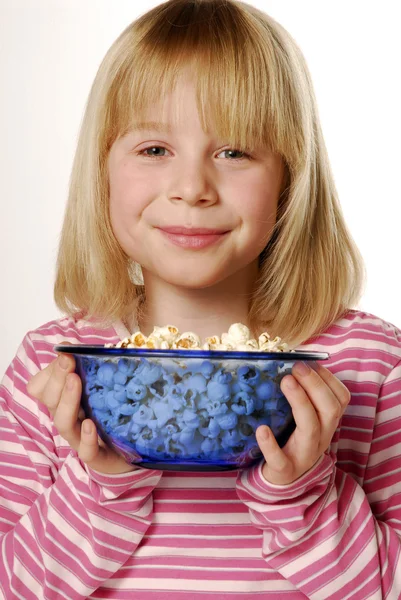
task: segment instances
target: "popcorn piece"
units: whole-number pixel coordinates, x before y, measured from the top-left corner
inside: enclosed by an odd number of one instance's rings
[[[149,349],[159,349],[161,344],[161,342],[159,339],[152,337],[152,335],[148,337],[143,347],[145,347]]]
[[[192,332],[184,332],[183,334],[179,335],[177,339],[173,342],[173,348],[180,349],[178,348],[187,349],[201,349],[201,340],[198,335]]]
[[[254,346],[246,344],[239,344],[236,348],[235,350],[243,352],[247,352],[258,351],[259,349],[260,348],[255,348]]]
[[[234,350],[236,351],[247,352],[254,352],[259,351],[259,347],[257,346],[256,348],[254,345],[246,343],[247,344],[238,344],[235,348]]]
[[[228,336],[233,340],[235,344],[245,344],[250,338],[250,331],[248,327],[240,323],[235,323],[230,326],[228,332]]]
[[[236,341],[227,333],[223,333],[221,337],[221,344],[226,346],[227,349],[235,349],[236,343]]]
[[[221,341],[219,336],[215,335],[216,336],[206,337],[204,342],[212,346],[217,345],[221,343]]]
[[[279,343],[281,342],[281,338],[277,336],[277,337],[270,341],[264,343],[260,348],[261,351],[274,352],[284,352],[288,350],[288,345],[284,343]]]
[[[259,337],[258,340],[258,344],[260,348],[265,344],[269,342],[270,342],[270,336],[267,332],[263,332]]]
[[[253,339],[249,339],[245,344],[245,346],[249,348],[250,350],[254,349],[257,350],[260,348],[256,339],[252,338]]]
[[[125,338],[121,341],[116,344],[116,347],[119,348],[127,348],[131,341],[129,337],[127,338]]]
[[[222,343],[218,344],[217,344],[210,348],[211,350],[226,351],[227,351],[235,349],[230,345]]]
[[[169,347],[171,346],[179,335],[179,331],[177,327],[171,325],[167,325],[162,327],[155,326],[151,335],[152,337],[157,338],[161,341],[167,342]]]
[[[131,335],[130,342],[136,346],[134,347],[141,347],[145,346],[147,339],[140,331],[138,331]]]

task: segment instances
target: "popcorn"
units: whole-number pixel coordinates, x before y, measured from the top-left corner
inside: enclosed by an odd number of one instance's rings
[[[151,334],[146,340],[142,347],[145,347],[151,349],[160,349],[161,345],[161,341],[159,338],[155,337]]]
[[[179,331],[177,327],[171,325],[167,325],[162,327],[155,326],[151,335],[154,338],[159,339],[161,343],[167,344],[166,349],[170,347],[174,343],[176,339],[179,335]]]
[[[258,346],[261,347],[265,344],[269,342],[270,342],[270,335],[266,332],[264,332],[259,336],[258,341]]]
[[[215,346],[211,347],[212,350],[223,351],[230,351],[234,350],[233,346],[226,344],[220,343],[222,344],[216,344]]]
[[[131,446],[134,451],[158,461],[180,456],[197,457],[206,452],[209,458],[225,458],[233,452],[247,452],[254,442],[251,437],[258,426],[262,424],[271,425],[273,432],[279,430],[288,422],[289,415],[280,387],[283,363],[278,360],[261,361],[257,365],[218,360],[198,359],[192,362],[182,358],[175,360],[174,373],[161,355],[150,360],[139,356],[131,359],[112,357],[106,361],[90,358],[83,362],[86,378],[86,389],[94,418],[102,428],[120,443]],[[190,336],[188,332],[176,338],[173,344],[177,343],[180,337],[194,345],[198,343],[199,338]],[[269,340],[263,340],[277,346],[281,344],[281,339]],[[146,344],[151,336],[145,340],[139,339],[136,331],[137,342]],[[254,347],[255,341],[246,347]]]
[[[288,351],[288,345],[285,343],[281,343],[281,338],[277,336],[274,340],[270,341],[267,341],[260,346],[260,350],[262,351],[273,352],[284,352]],[[263,334],[266,335],[268,334]]]
[[[192,332],[184,332],[183,334],[179,335],[176,339],[173,344],[173,348],[180,349],[178,348],[187,349],[201,349],[201,341],[200,337],[196,334]]]
[[[117,343],[115,347],[120,348],[126,348],[129,346],[127,345],[131,343],[131,341],[129,337],[127,338],[125,338],[121,341]]]
[[[228,332],[224,332],[221,336],[217,335],[206,337],[203,342],[197,334],[191,331],[180,334],[178,328],[172,325],[167,325],[162,327],[156,326],[147,338],[142,332],[138,331],[114,345],[106,343],[104,347],[156,349],[168,350],[173,349],[214,351],[261,352],[295,352],[295,350],[290,350],[288,344],[282,342],[281,338],[277,336],[272,340],[267,332],[261,333],[257,339],[251,337],[251,333],[248,327],[241,323],[235,323],[229,326]]]
[[[235,344],[246,344],[247,341],[250,340],[250,331],[248,327],[240,323],[235,323],[230,326],[228,332],[228,336],[233,339]]]
[[[221,337],[221,344],[218,346],[224,346],[226,350],[230,349],[232,350],[235,348],[236,344],[235,340],[227,333],[223,333]]]
[[[259,351],[259,347],[258,342],[254,339],[250,339],[245,343],[244,343],[236,345],[235,350],[238,351],[243,351],[247,352],[251,351]]]

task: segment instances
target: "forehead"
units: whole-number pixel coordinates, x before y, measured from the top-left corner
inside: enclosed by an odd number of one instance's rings
[[[174,88],[170,91],[165,93],[162,97],[150,104],[148,103],[140,112],[136,114],[130,125],[132,130],[147,130],[156,131],[169,134],[180,124],[191,121],[192,123],[195,121],[199,122],[199,115],[196,91],[196,86],[193,80],[188,78],[183,77],[178,80]]]

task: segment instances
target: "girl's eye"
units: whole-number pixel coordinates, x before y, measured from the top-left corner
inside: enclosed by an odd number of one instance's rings
[[[231,160],[242,160],[245,158],[250,158],[250,156],[244,152],[236,149],[224,149],[220,154],[226,153],[229,155],[225,157]]]
[[[165,157],[166,148],[158,146],[151,146],[153,147],[149,147],[145,148],[138,153],[141,155],[151,158]],[[148,153],[149,150],[149,155]]]

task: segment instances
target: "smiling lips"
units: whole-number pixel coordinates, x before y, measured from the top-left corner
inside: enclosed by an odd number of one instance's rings
[[[184,248],[193,249],[201,249],[216,243],[229,233],[229,230],[202,228],[169,227],[168,227],[163,227],[159,229],[163,235],[169,239],[173,244]]]

